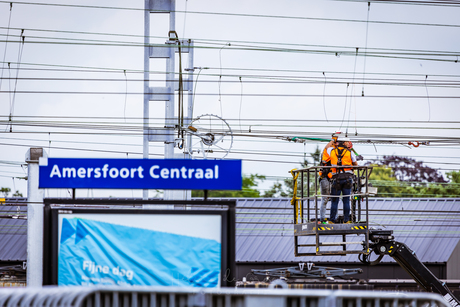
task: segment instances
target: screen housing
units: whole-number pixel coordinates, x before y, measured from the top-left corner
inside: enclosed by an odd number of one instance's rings
[[[166,201],[160,200],[156,201],[107,199],[92,200],[80,199],[45,199],[44,232],[44,240],[43,285],[58,285],[58,260],[59,238],[59,217],[65,215],[74,214],[83,215],[87,214],[118,215],[122,214],[139,215],[205,215],[217,215],[221,217],[221,260],[220,283],[220,287],[235,287],[235,211],[236,201],[226,200],[219,200]],[[164,207],[171,207],[174,209],[164,209]],[[193,225],[181,225],[187,227]],[[150,209],[156,207],[160,209]]]

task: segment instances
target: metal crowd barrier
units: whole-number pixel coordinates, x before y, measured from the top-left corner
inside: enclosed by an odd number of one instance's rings
[[[341,290],[317,290],[307,289],[303,290],[291,289],[244,289],[228,288],[214,289],[192,288],[155,287],[45,287],[43,288],[34,288],[0,289],[0,306],[10,307],[49,306],[117,307],[250,307],[254,306],[261,307],[374,307],[419,307],[450,306],[442,296],[433,293],[415,292],[388,292]]]

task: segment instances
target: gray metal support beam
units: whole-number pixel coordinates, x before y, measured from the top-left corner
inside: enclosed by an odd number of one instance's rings
[[[43,148],[31,148],[27,151],[25,160],[28,164],[28,184],[27,221],[27,287],[41,287],[43,284],[43,218],[43,191],[39,190],[39,158],[45,156]]]
[[[184,118],[184,122],[185,122],[187,126],[193,118],[193,99],[194,87],[193,89],[194,81],[194,73],[193,75],[194,69],[194,45],[192,40],[188,43],[190,44],[188,50],[188,65],[189,69],[188,73],[187,82],[186,81],[188,92],[188,99],[187,116],[185,120]]]
[[[150,27],[150,11],[146,8],[150,7],[150,0],[145,0],[144,21],[144,81],[143,114],[143,158],[148,160],[149,156],[149,135],[148,131],[149,125],[149,95],[145,94],[149,92],[149,74],[150,66],[149,59],[150,49],[149,45]],[[143,190],[143,199],[148,199],[148,190]]]
[[[177,37],[170,32],[175,30],[175,0],[145,0],[145,4],[144,41],[145,45],[144,52],[144,117],[143,128],[144,132],[143,143],[143,158],[149,159],[149,142],[164,142],[164,159],[183,158],[189,158],[188,154],[175,154],[174,152],[176,135],[175,134],[178,123],[178,119],[175,115],[175,93],[178,88],[178,82],[176,77],[175,62],[175,55],[178,50]],[[165,46],[157,47],[150,46],[150,18],[157,13],[165,13],[169,14],[169,27],[170,35],[169,40],[165,42]],[[181,40],[182,53],[189,53],[188,69],[185,70],[189,77],[186,80],[186,89],[189,94],[187,107],[187,114],[184,123],[187,124],[191,118],[193,82],[193,50],[191,42]],[[160,87],[150,86],[150,58],[162,58],[166,60],[166,83],[164,87]],[[150,114],[149,105],[150,101],[165,101],[165,121],[163,127],[151,128],[149,125],[149,118]],[[184,193],[184,191],[165,191],[164,199],[189,199],[191,195],[190,191]],[[148,190],[144,190],[143,196],[144,200],[148,198]]]
[[[176,82],[175,77],[175,54],[176,44],[171,44],[172,51],[166,61],[166,68],[167,72],[166,77],[166,88],[168,88],[168,99],[165,103],[165,127],[174,135],[174,128],[177,123],[177,121],[174,115],[175,91],[174,92]],[[172,140],[168,139],[165,143],[164,152],[164,159],[170,159],[174,158],[174,146],[175,148],[174,137]],[[175,12],[170,12],[170,31],[175,31],[175,25],[171,23],[171,20],[175,20],[174,15],[175,17]]]

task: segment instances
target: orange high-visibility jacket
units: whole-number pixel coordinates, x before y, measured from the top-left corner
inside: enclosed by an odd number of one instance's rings
[[[331,164],[331,166],[337,166],[338,160],[338,158],[341,152],[342,160],[342,166],[351,166],[353,165],[352,154],[350,150],[345,147],[339,146],[341,147],[335,148],[330,152]],[[353,174],[352,168],[342,168],[340,169],[332,168],[331,171],[333,175],[337,174],[339,172],[344,172]]]
[[[327,151],[327,149],[325,148],[322,153],[322,161],[323,165],[325,165],[332,160],[331,159],[331,158]]]

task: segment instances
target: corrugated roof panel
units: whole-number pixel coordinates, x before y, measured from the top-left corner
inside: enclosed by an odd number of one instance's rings
[[[19,198],[9,199],[7,198],[4,204],[0,204],[0,261],[26,261],[27,257],[27,220],[19,218],[17,217],[25,217],[27,213],[27,207],[25,206],[26,200],[25,198]]]
[[[369,199],[369,221],[372,226],[393,230],[396,241],[402,242],[412,249],[423,262],[447,262],[454,249],[460,241],[460,199],[392,199],[388,198],[382,199]],[[257,223],[257,231],[242,231],[241,225],[237,223],[237,242],[242,239],[243,244],[238,244],[236,260],[243,261],[317,261],[341,262],[345,261],[358,262],[357,255],[337,256],[294,257],[293,220],[293,209],[290,203],[290,199],[285,199],[258,199],[256,207],[253,202],[244,199],[238,200],[237,211],[243,213],[244,220]],[[252,246],[244,244],[247,236],[251,236],[251,244],[259,247],[257,254],[251,251]],[[315,243],[315,236],[301,238],[307,242]],[[314,218],[314,206],[310,207],[310,217]],[[389,257],[384,257],[383,262],[393,262],[394,260]],[[246,205],[254,207],[251,211],[245,211]],[[275,221],[282,224],[270,225],[270,221]],[[329,241],[336,241],[340,239],[332,237]],[[239,217],[237,212],[237,221],[243,221]],[[305,214],[308,209],[305,203]],[[338,204],[340,211],[342,205]],[[281,208],[276,210],[268,210],[270,209]],[[352,249],[358,249],[355,245]],[[279,214],[278,219],[275,214]],[[261,229],[266,229],[265,233]]]
[[[370,224],[375,227],[385,227],[394,231],[395,239],[404,243],[412,249],[423,262],[447,262],[454,249],[460,241],[460,199],[375,199],[369,199],[369,206]],[[358,262],[357,255],[331,256],[294,257],[293,216],[293,209],[289,198],[276,198],[272,199],[258,198],[251,199],[237,199],[236,250],[236,261],[296,262],[303,261],[338,262]],[[25,261],[27,257],[27,221],[19,219],[0,218],[0,261],[12,260],[17,261]],[[26,198],[10,200],[16,202],[0,205],[0,214],[6,217],[17,214],[17,202],[26,203]],[[307,242],[315,243],[315,236],[301,238]],[[26,206],[19,206],[19,214],[26,215]],[[390,257],[384,257],[383,262],[394,262]],[[314,217],[314,209],[311,205],[310,216]],[[328,241],[336,241],[340,238],[330,237]],[[362,240],[356,237],[352,241]],[[305,213],[307,207],[305,203]]]
[[[422,200],[412,200],[407,207],[413,210],[418,210],[417,214],[409,222],[409,226],[406,228],[407,234],[405,243],[414,250],[420,259],[426,259],[431,262],[446,262],[456,245],[458,234],[450,237],[449,232],[456,229],[452,227],[452,220],[449,216],[455,215],[455,208],[451,206],[455,203],[452,200],[448,201],[439,199]],[[450,203],[450,207],[444,207],[448,202]],[[436,213],[437,210],[445,212]]]

